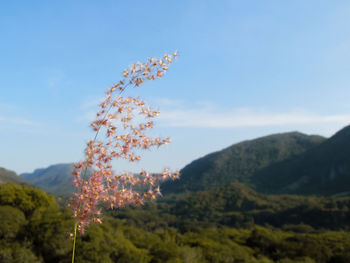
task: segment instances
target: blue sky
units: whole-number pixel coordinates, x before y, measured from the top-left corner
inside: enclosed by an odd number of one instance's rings
[[[328,136],[350,123],[350,18],[350,1],[281,1],[266,0],[236,1],[232,0],[210,1],[153,1],[78,1],[1,1],[0,6],[0,134],[2,150],[0,154],[0,166],[21,173],[52,164],[77,161],[82,158],[85,143],[92,135],[88,127],[97,103],[103,96],[105,89],[120,79],[122,70],[134,62],[161,56],[165,53],[178,50],[180,56],[163,79],[143,86],[139,89],[129,90],[127,94],[144,98],[152,106],[159,109],[161,113],[154,132],[159,135],[172,137],[172,143],[158,151],[146,152],[142,162],[133,166],[123,163],[116,163],[116,168],[120,170],[145,168],[156,172],[167,166],[177,170],[195,159],[213,151],[219,150],[237,142],[270,134],[297,130],[304,133]]]

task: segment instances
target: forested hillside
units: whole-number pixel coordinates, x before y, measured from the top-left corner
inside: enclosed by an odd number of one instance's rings
[[[296,156],[315,147],[326,140],[320,136],[311,136],[292,131],[291,133],[277,134],[259,138],[254,140],[242,142],[231,146],[221,151],[210,154],[194,161],[181,170],[181,178],[174,182],[163,183],[162,188],[165,193],[179,193],[187,191],[196,191],[212,189],[234,182],[239,182],[254,186],[255,182],[252,179],[254,173],[273,164]]]
[[[258,191],[274,193],[314,194],[319,195],[350,195],[350,125],[343,129],[327,140],[313,148],[293,158],[274,164],[259,171],[251,178],[256,186]]]
[[[318,136],[310,136],[298,133],[289,133],[272,135],[236,144],[221,151],[213,153],[194,161],[182,169],[180,179],[174,182],[165,182],[162,187],[164,193],[181,193],[214,189],[234,182],[243,183],[261,193],[315,195],[324,196],[343,196],[350,195],[350,126],[347,126],[328,139]]]

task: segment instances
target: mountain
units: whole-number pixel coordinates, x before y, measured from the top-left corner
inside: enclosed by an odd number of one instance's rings
[[[162,189],[163,193],[179,193],[189,191],[199,191],[213,189],[234,182],[244,183],[254,187],[254,183],[251,177],[258,171],[274,164],[297,156],[316,147],[326,140],[323,136],[307,135],[297,132],[289,132],[291,133],[276,134],[238,143],[220,151],[209,154],[192,162],[180,171],[181,176],[179,180],[166,182],[162,184]]]
[[[254,183],[258,191],[269,193],[313,194],[320,195],[336,195],[338,196],[350,194],[350,125],[337,132],[334,136],[313,148],[299,155],[269,166],[259,171],[253,175],[251,179]]]
[[[0,167],[0,184],[7,183],[14,183],[24,185],[30,185],[30,183],[26,180],[19,176],[14,172]]]
[[[73,162],[66,164],[60,164],[52,165],[46,168],[37,169],[32,173],[25,173],[20,175],[33,184],[49,193],[60,194],[68,194],[74,192],[74,187],[72,183],[72,173],[74,166]]]
[[[262,193],[283,194],[322,195],[335,196],[350,195],[350,125],[337,133],[329,139],[314,135],[307,135],[297,132],[284,133],[271,135],[238,143],[220,151],[209,154],[190,163],[182,169],[180,179],[162,183],[161,187],[163,195],[210,190],[233,183],[242,183]],[[73,164],[60,164],[36,170],[31,174],[21,174],[24,178],[39,187],[51,193],[60,194],[71,193],[74,189],[72,182],[72,174]]]

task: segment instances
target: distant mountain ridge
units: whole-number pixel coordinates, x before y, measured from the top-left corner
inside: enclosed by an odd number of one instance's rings
[[[0,184],[7,183],[14,183],[24,185],[30,185],[30,183],[26,180],[23,178],[19,176],[13,171],[8,170],[0,167]]]
[[[326,138],[314,135],[307,135],[297,132],[288,132],[290,133],[275,134],[247,141],[240,142],[220,151],[209,154],[192,162],[180,171],[181,175],[179,180],[163,183],[162,188],[164,193],[179,193],[187,191],[200,191],[212,189],[235,182],[244,183],[254,188],[253,175],[258,171],[273,164],[292,158],[309,150],[324,142]]]
[[[335,196],[350,195],[350,125],[338,132],[329,139],[315,135],[308,135],[297,132],[293,132],[270,135],[251,140],[241,142],[193,161],[182,169],[180,179],[173,181],[166,181],[161,184],[161,190],[164,195],[211,190],[233,183],[239,183],[244,184],[261,193],[284,194],[318,195]],[[73,192],[72,175],[73,163],[53,165],[44,169],[37,169],[33,173],[22,174],[23,178],[48,192],[56,194],[69,194]]]
[[[74,167],[74,163],[67,163],[65,164],[58,164],[52,165],[46,168],[37,169],[32,173],[24,173],[19,176],[21,176],[38,187],[50,193],[59,194],[68,194],[74,192],[74,186],[72,182],[73,177],[72,176],[72,172]]]

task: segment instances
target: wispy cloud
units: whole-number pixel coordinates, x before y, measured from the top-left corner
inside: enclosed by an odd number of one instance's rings
[[[305,110],[296,110],[284,112],[278,112],[262,110],[250,108],[233,109],[226,111],[221,110],[210,107],[200,107],[198,108],[163,110],[160,115],[160,119],[163,125],[174,127],[187,127],[210,128],[227,128],[250,127],[278,126],[301,125],[314,125],[329,124],[346,125],[350,123],[350,114],[321,114]]]
[[[161,125],[167,127],[209,128],[224,129],[258,127],[266,128],[273,127],[282,129],[286,127],[293,129],[303,130],[303,127],[313,127],[317,130],[324,131],[323,133],[329,135],[344,126],[350,124],[350,114],[345,113],[333,114],[323,114],[304,109],[298,109],[287,111],[273,111],[264,109],[250,108],[241,108],[223,109],[212,103],[208,102],[201,102],[191,103],[192,107],[187,107],[185,102],[181,101],[161,98],[154,98],[152,104],[158,104],[161,112],[157,122]],[[83,122],[92,121],[95,117],[97,105],[104,98],[97,98],[92,100],[84,102],[81,106],[83,113],[76,121]]]
[[[76,120],[78,123],[85,122],[89,122],[95,119],[99,104],[104,101],[104,97],[94,97],[96,98],[91,98],[84,101],[80,104],[80,108],[81,112],[80,116],[77,117]]]
[[[100,103],[103,102],[104,98],[105,97],[96,97],[94,98],[88,99],[84,101],[80,104],[80,109],[85,110],[89,110],[93,108],[97,108]]]
[[[13,125],[18,126],[37,127],[41,125],[41,123],[26,119],[22,118],[14,117],[6,117],[0,116],[0,124],[7,125]]]
[[[74,120],[76,120],[76,122],[81,123],[88,123],[94,120],[96,116],[96,110],[87,110],[84,112]]]
[[[176,106],[178,107],[183,105],[184,103],[183,101],[179,100],[175,100],[167,98],[155,98],[151,100],[155,102],[155,104],[165,106]]]

